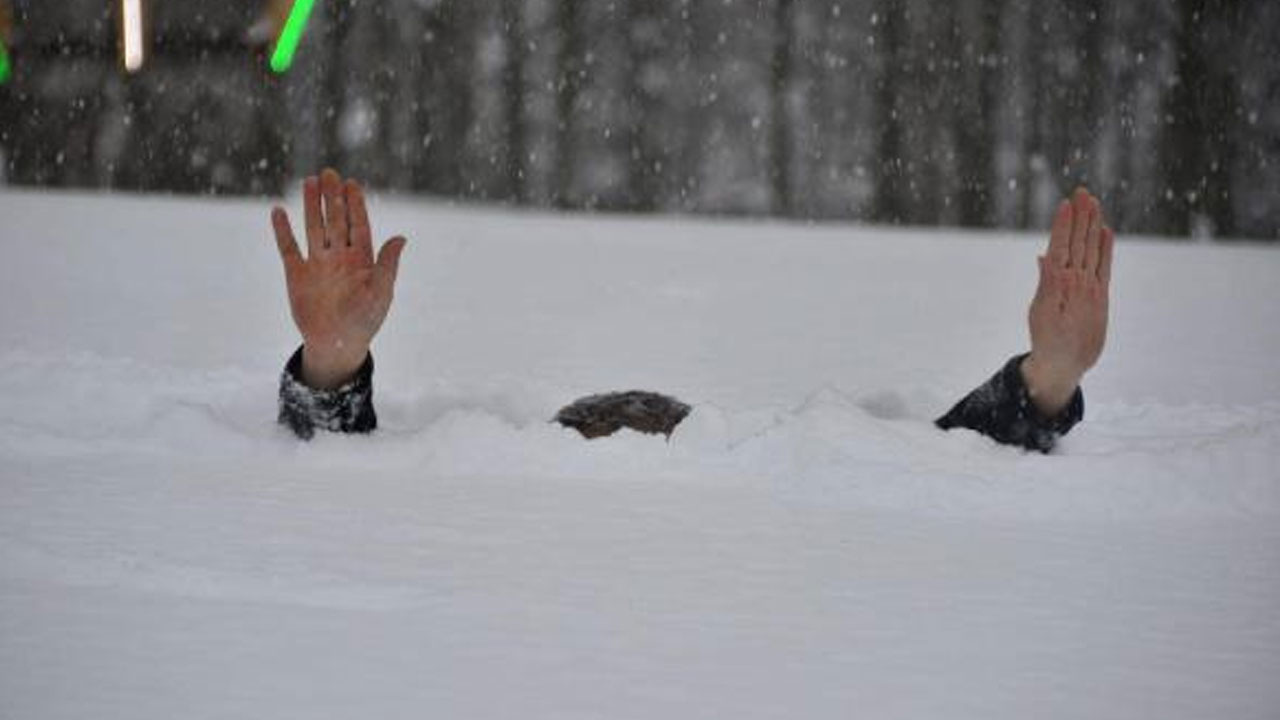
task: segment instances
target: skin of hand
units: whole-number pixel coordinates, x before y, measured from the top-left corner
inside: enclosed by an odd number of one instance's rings
[[[370,345],[389,312],[401,254],[407,241],[399,235],[383,243],[375,261],[365,197],[361,186],[350,178],[344,182],[337,172],[328,168],[318,177],[307,177],[303,184],[307,253],[305,259],[299,249],[286,210],[278,206],[272,210],[272,222],[277,245],[283,263],[292,317],[303,338],[302,382],[316,389],[335,389],[350,380],[368,355]]]
[[[1028,312],[1032,352],[1024,359],[1020,369],[1032,400],[1040,412],[1049,417],[1055,416],[1066,407],[1084,375],[1097,361],[1105,344],[1109,307],[1109,291],[1115,234],[1106,225],[1098,200],[1083,188],[1078,188],[1070,199],[1064,199],[1056,210],[1047,252],[1039,258],[1039,283]]]

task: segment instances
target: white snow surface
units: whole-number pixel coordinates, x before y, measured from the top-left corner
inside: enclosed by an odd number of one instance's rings
[[[372,206],[377,233],[409,235],[395,307],[374,347],[380,429],[371,436],[324,435],[304,444],[275,424],[278,371],[296,344],[264,203],[7,191],[0,205],[0,718],[1268,718],[1280,711],[1280,248],[1176,244],[1122,237],[1117,250],[1110,346],[1086,382],[1086,418],[1052,456],[1023,453],[967,431],[939,432],[930,421],[1026,345],[1025,313],[1044,236],[760,222],[555,216],[381,198]],[[671,393],[696,407],[669,441],[628,432],[590,443],[547,420],[578,395],[635,388]]]

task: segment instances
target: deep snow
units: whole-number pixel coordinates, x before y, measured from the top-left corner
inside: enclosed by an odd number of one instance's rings
[[[375,349],[379,433],[299,443],[274,424],[276,373],[295,343],[264,203],[2,192],[0,205],[0,718],[513,717],[1276,718],[1280,707],[1280,248],[1168,244],[1123,237],[1117,252],[1111,345],[1086,383],[1086,420],[1050,458],[1017,452],[969,432],[940,433],[928,422],[1025,345],[1024,317],[1041,236],[795,225],[770,222],[578,218],[485,211],[398,199],[374,204],[376,231],[410,235],[395,306]],[[628,433],[589,443],[547,421],[562,404],[586,393],[637,387],[670,393],[696,406],[670,441]]]

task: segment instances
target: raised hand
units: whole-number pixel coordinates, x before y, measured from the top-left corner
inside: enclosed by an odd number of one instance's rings
[[[337,388],[352,377],[366,358],[371,343],[389,312],[400,256],[407,242],[399,235],[385,242],[374,259],[371,230],[363,191],[355,180],[344,181],[335,170],[326,169],[319,178],[309,176],[303,183],[307,247],[307,257],[302,257],[285,210],[277,205],[272,212],[272,225],[284,267],[292,316],[303,338],[302,381],[314,389]]]
[[[1066,406],[1085,372],[1097,362],[1105,342],[1108,320],[1109,288],[1115,234],[1106,225],[1098,200],[1081,187],[1059,205],[1054,218],[1048,250],[1039,260],[1039,284],[1028,313],[1032,350],[1022,364],[1021,371],[1033,401],[1041,412],[1048,416],[1055,416]]]

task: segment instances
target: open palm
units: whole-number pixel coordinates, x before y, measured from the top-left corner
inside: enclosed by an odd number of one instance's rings
[[[1036,380],[1032,385],[1044,388],[1050,397],[1049,406],[1057,405],[1072,393],[1086,371],[1096,363],[1105,343],[1108,320],[1109,293],[1114,235],[1106,225],[1097,199],[1080,188],[1070,200],[1064,200],[1055,214],[1048,251],[1039,260],[1040,275],[1038,287],[1029,309],[1028,316],[1032,350],[1024,372]]]
[[[387,316],[391,304],[400,256],[407,241],[399,235],[382,244],[375,261],[365,197],[359,184],[353,180],[343,181],[336,171],[326,169],[319,178],[311,177],[304,181],[304,207],[308,256],[304,258],[296,242],[286,211],[279,206],[273,210],[272,219],[277,245],[283,262],[292,316],[304,340],[302,376],[305,383],[318,388],[335,388],[350,378],[364,361],[372,341]]]

